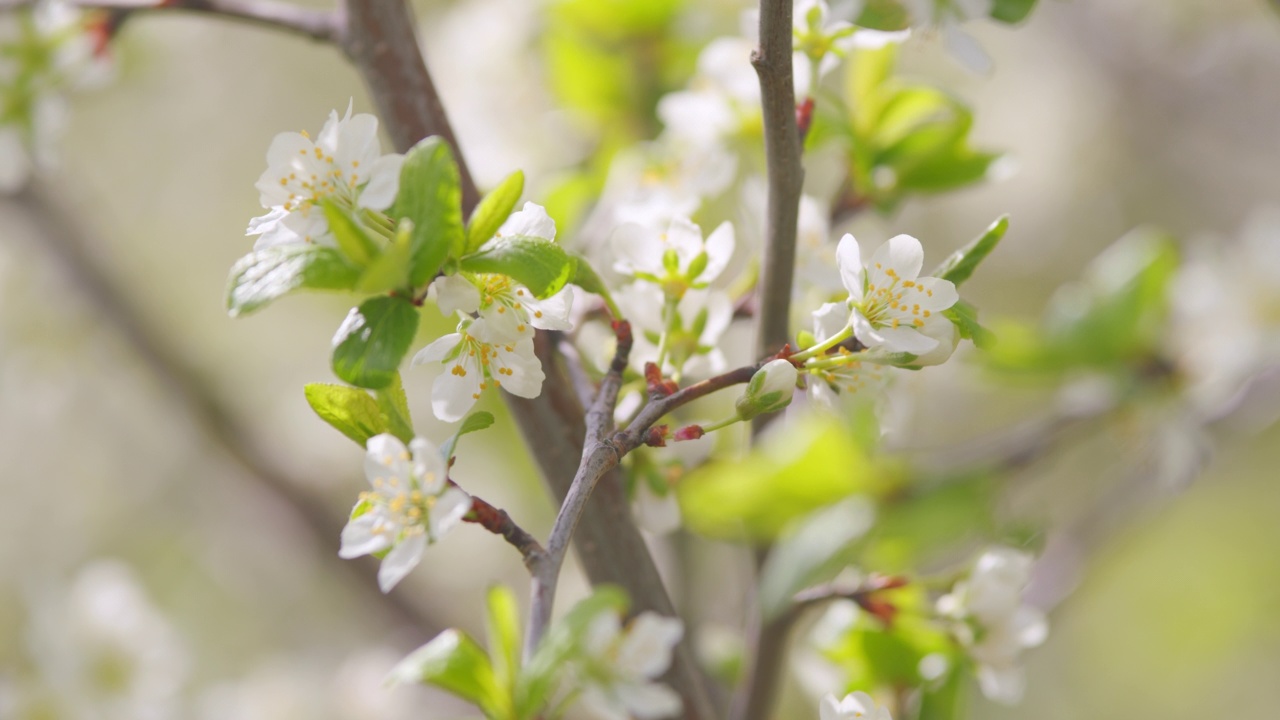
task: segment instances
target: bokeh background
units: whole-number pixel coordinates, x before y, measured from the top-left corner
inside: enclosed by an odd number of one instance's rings
[[[468,709],[429,691],[381,689],[381,672],[437,629],[456,625],[480,634],[482,590],[497,581],[523,588],[524,570],[508,546],[470,526],[450,535],[386,601],[358,565],[337,560],[337,531],[362,483],[361,452],[312,415],[301,394],[305,382],[330,381],[329,342],[348,305],[344,298],[316,295],[286,299],[262,314],[232,321],[222,305],[227,269],[250,248],[244,224],[259,212],[254,185],[275,132],[318,127],[332,108],[372,111],[360,81],[334,50],[305,41],[205,18],[169,16],[131,19],[118,42],[116,82],[75,100],[59,166],[39,179],[46,208],[0,198],[0,718],[17,711],[4,700],[38,686],[55,695],[99,616],[125,613],[151,645],[132,649],[156,668],[157,718],[339,718],[464,717]],[[949,59],[936,40],[914,39],[903,52],[906,72],[952,89],[974,105],[977,144],[1010,152],[1019,172],[978,188],[908,203],[893,217],[859,217],[855,231],[873,243],[901,231],[922,238],[929,257],[942,258],[1003,212],[1012,215],[1012,231],[966,291],[987,317],[1035,318],[1061,283],[1077,276],[1098,252],[1136,225],[1160,225],[1189,248],[1229,242],[1262,209],[1280,204],[1280,16],[1263,0],[1045,0],[1023,26],[971,25],[996,63],[990,76],[974,76]],[[975,718],[1273,718],[1280,703],[1280,432],[1270,426],[1277,397],[1264,382],[1235,420],[1212,428],[1217,449],[1194,481],[1149,493],[1099,530],[1087,553],[1061,565],[1048,644],[1029,653],[1030,687],[1023,705],[1007,709],[977,701]],[[419,3],[420,37],[480,186],[523,167],[533,201],[588,149],[546,78],[547,4],[518,0]],[[913,377],[900,391],[917,399],[903,444],[938,449],[993,435],[1037,414],[1044,391],[998,388],[963,362]],[[1124,435],[1082,438],[1024,471],[1012,511],[1048,524],[1082,492],[1145,470]],[[543,536],[554,514],[510,423],[493,399],[496,428],[467,440],[455,476]],[[689,15],[689,44],[736,32],[739,6],[718,0]],[[710,581],[681,591],[686,600],[731,628],[741,597]],[[409,369],[405,378],[419,432],[442,441],[449,432],[430,418],[428,380]],[[815,717],[816,705],[794,684],[778,717]],[[585,587],[574,570],[566,599]],[[94,670],[113,682],[111,657]],[[739,581],[745,559],[725,571]]]

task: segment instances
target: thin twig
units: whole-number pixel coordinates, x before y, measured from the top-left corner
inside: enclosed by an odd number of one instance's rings
[[[540,544],[532,535],[516,524],[507,512],[494,506],[475,495],[470,495],[472,504],[470,512],[462,519],[466,522],[477,524],[492,533],[499,535],[520,552],[527,568],[532,571],[537,561],[545,552]]]
[[[316,10],[270,0],[64,0],[70,5],[83,10],[97,10],[119,15],[129,15],[146,12],[171,11],[198,13],[232,19],[305,36],[318,41],[333,41],[337,39],[339,26],[337,15],[331,11]],[[36,0],[0,0],[0,11],[34,5]]]
[[[417,627],[426,638],[441,630],[429,612],[397,593],[385,595],[373,590],[377,567],[372,558],[344,562],[336,553],[335,544],[345,520],[330,511],[327,504],[301,490],[309,482],[282,474],[259,450],[253,440],[255,433],[238,423],[230,409],[206,387],[195,370],[165,343],[157,329],[147,323],[138,309],[96,259],[90,247],[96,244],[44,190],[29,188],[2,202],[14,204],[29,216],[41,237],[41,245],[74,280],[74,284],[100,316],[128,343],[147,368],[199,430],[240,468],[244,475],[292,510],[317,540],[303,545],[320,550],[317,554],[326,570],[342,576],[358,575],[348,584],[364,590],[367,601],[379,603],[394,623]]]

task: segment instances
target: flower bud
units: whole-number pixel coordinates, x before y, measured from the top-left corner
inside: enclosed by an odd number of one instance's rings
[[[744,394],[736,403],[737,414],[741,420],[750,420],[759,415],[779,410],[787,406],[791,401],[798,377],[798,370],[788,360],[776,359],[768,363],[753,375]]]

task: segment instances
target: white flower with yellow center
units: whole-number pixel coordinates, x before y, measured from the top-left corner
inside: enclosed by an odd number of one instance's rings
[[[886,371],[882,366],[861,360],[859,355],[842,346],[838,346],[833,354],[819,356],[804,367],[810,376],[807,389],[810,398],[829,407],[834,407],[838,398],[864,394],[869,390],[875,391],[882,388],[887,378]],[[848,307],[843,303],[827,303],[814,313],[814,337],[821,343],[844,332],[848,325]]]
[[[1022,595],[1030,580],[1033,557],[1027,553],[1006,547],[997,547],[984,552],[975,565],[968,578],[956,584],[951,593],[939,599],[937,606],[939,613],[956,620],[952,631],[978,665],[978,679],[984,695],[996,701],[1011,704],[1021,699],[1025,685],[1024,670],[1018,663],[1022,650],[1040,645],[1047,638],[1048,626],[1043,612],[1022,602]]]
[[[274,138],[267,152],[268,167],[256,183],[260,193],[260,204],[270,212],[250,221],[246,235],[259,235],[255,248],[301,243],[331,243],[329,228],[320,201],[327,198],[351,210],[366,209],[378,211],[388,209],[396,198],[403,155],[382,153],[377,133],[378,123],[376,116],[364,113],[353,115],[351,105],[342,119],[333,110],[315,141],[305,132],[283,132]]]
[[[652,681],[670,668],[673,650],[683,635],[683,623],[678,619],[664,617],[651,612],[644,612],[637,616],[624,631],[620,618],[614,611],[607,611],[596,617],[588,628],[583,643],[582,665],[579,669],[583,686],[580,702],[589,713],[605,720],[654,720],[676,716],[682,711],[680,696],[668,687]]]
[[[464,319],[457,332],[441,337],[418,352],[413,359],[413,364],[443,364],[447,370],[434,380],[432,390],[432,408],[436,417],[445,422],[455,422],[462,419],[486,389],[499,387],[519,397],[533,398],[539,395],[545,376],[534,350],[531,338],[512,339],[494,329],[484,317],[473,321]]]
[[[418,564],[427,544],[435,541],[460,522],[471,508],[471,497],[448,484],[446,463],[439,449],[424,438],[415,438],[407,449],[400,440],[388,433],[369,438],[365,463],[365,474],[373,490],[362,492],[350,520],[342,532],[340,557],[348,559],[389,550],[382,560],[378,575],[379,588],[385,593],[389,591]]]
[[[663,231],[634,224],[621,225],[611,237],[611,246],[617,258],[613,269],[622,274],[662,286],[666,296],[679,300],[689,288],[704,288],[721,274],[729,264],[735,248],[734,226],[724,221],[704,240],[700,227],[685,218],[677,218]]]
[[[937,325],[951,322],[941,313],[959,301],[954,283],[936,278],[919,276],[923,262],[923,250],[918,240],[908,235],[896,235],[878,249],[864,269],[858,244],[852,235],[845,234],[837,247],[837,263],[843,285],[849,293],[850,323],[857,339],[868,348],[884,348],[889,351],[923,355],[937,348],[944,333]]]

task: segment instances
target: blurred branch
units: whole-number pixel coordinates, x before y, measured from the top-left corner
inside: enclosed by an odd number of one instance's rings
[[[471,511],[462,519],[466,522],[477,524],[490,532],[501,536],[520,552],[526,566],[532,571],[535,563],[545,552],[538,541],[529,533],[515,523],[506,511],[495,507],[477,496],[470,495],[472,502]],[[457,486],[451,479],[450,484]]]
[[[343,48],[364,78],[384,124],[398,150],[405,151],[425,136],[440,135],[451,145],[460,168],[464,214],[469,214],[479,197],[414,35],[416,24],[409,6],[401,0],[345,0],[339,12],[344,19]],[[671,617],[676,613],[655,564],[633,520],[621,479],[616,472],[606,472],[600,479],[585,510],[574,543],[588,576],[593,584],[615,584],[628,591],[634,612],[649,610]],[[557,352],[547,333],[540,330],[535,337],[535,349],[546,375],[540,397],[529,399],[506,395],[506,402],[556,501],[563,503],[576,476],[586,431],[583,406],[578,399],[565,364],[570,360]],[[712,718],[704,674],[695,662],[690,638],[686,636],[677,648],[667,680],[684,700],[687,718]]]
[[[117,25],[126,17],[141,12],[174,11],[197,13],[232,19],[305,36],[318,41],[332,41],[338,38],[338,15],[331,11],[316,10],[270,0],[63,0],[68,4],[83,10],[95,10],[109,12]],[[0,0],[0,11],[35,5],[35,0]]]
[[[340,559],[334,547],[346,520],[330,512],[327,505],[301,489],[308,481],[281,473],[254,445],[254,432],[238,423],[229,408],[207,389],[195,370],[165,343],[159,331],[146,322],[139,310],[96,259],[92,246],[96,244],[83,229],[72,223],[70,214],[41,189],[31,187],[1,202],[16,207],[31,219],[43,241],[41,245],[67,273],[88,302],[129,344],[147,368],[188,415],[199,430],[237,464],[245,475],[290,508],[316,539],[306,545],[317,550],[322,566],[331,573],[353,579],[349,584],[363,589],[366,601],[380,603],[392,623],[417,627],[425,637],[433,635],[441,629],[428,611],[396,594],[386,595],[374,591],[378,563],[371,557],[355,562]]]
[[[788,341],[793,282],[795,274],[799,203],[803,185],[802,142],[796,116],[797,110],[792,62],[793,48],[793,0],[759,0],[759,46],[750,59],[758,75],[761,91],[767,175],[766,237],[756,309],[756,357],[765,357],[779,351]],[[765,621],[756,617],[750,625],[745,680],[734,695],[731,717],[740,720],[763,720],[771,715],[776,698],[790,622],[783,620]],[[772,419],[766,415],[753,422],[753,437],[758,436]],[[757,561],[762,563],[767,549],[757,554]]]

